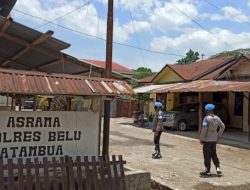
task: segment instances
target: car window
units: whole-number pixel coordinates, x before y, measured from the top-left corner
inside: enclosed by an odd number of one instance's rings
[[[194,106],[189,109],[189,112],[198,112],[199,109],[199,105],[196,105]]]
[[[181,105],[176,107],[171,110],[173,111],[187,111],[194,105],[192,104],[183,104],[185,105]]]

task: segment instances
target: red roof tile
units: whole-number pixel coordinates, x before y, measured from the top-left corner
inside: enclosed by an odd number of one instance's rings
[[[205,78],[207,79],[211,79],[216,76],[215,75],[213,75],[217,73],[217,69],[215,69],[213,72],[213,68],[218,68],[216,67],[231,60],[234,57],[223,57],[221,58],[214,58],[206,60],[196,62],[191,64],[183,65],[173,64],[169,64],[167,65],[184,79],[186,80],[190,80],[208,72],[208,76],[210,76]],[[213,74],[211,73],[216,72]],[[208,71],[212,70],[211,71],[211,72]]]
[[[153,79],[155,76],[154,74],[153,76],[151,76],[145,77],[139,80],[138,82],[141,83],[151,83]]]
[[[131,69],[119,64],[115,62],[112,62],[112,70],[117,71],[129,72],[133,71]],[[85,61],[94,65],[98,66],[102,68],[106,68],[105,67],[106,62],[104,61],[96,60],[86,59],[82,59],[80,60]]]

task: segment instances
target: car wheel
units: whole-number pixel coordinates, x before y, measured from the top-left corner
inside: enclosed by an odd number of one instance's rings
[[[178,122],[177,129],[179,131],[183,131],[187,130],[187,124],[185,120],[181,120]]]

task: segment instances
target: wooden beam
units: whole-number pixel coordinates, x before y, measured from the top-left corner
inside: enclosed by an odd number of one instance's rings
[[[71,74],[77,75],[84,74],[90,72],[90,70],[84,70],[77,72]]]
[[[54,33],[54,32],[50,30],[48,31],[47,32],[43,34],[31,43],[33,44],[31,45],[35,45],[33,46],[41,44],[43,42],[52,36]]]
[[[63,60],[58,59],[56,60],[54,60],[43,64],[30,68],[33,69],[38,69],[38,70],[48,66],[51,66],[61,62]]]
[[[0,56],[0,58],[4,59],[5,60],[9,60],[7,61],[13,62],[20,65],[27,67],[27,69],[30,68],[29,66],[23,63],[21,63],[15,60],[13,60],[10,58],[8,58]],[[1,66],[3,64],[1,63],[0,63]]]
[[[13,20],[12,18],[8,18],[5,22],[1,29],[1,33],[5,33],[7,31]]]
[[[53,35],[53,31],[48,31],[44,34],[43,34],[32,42],[32,43],[28,45],[14,56],[10,59],[15,60],[19,57],[24,54],[31,49],[37,45],[38,45],[43,42],[47,39]],[[9,60],[8,60],[4,62],[0,64],[0,65],[4,66],[8,64],[11,61]]]
[[[52,50],[37,46],[34,46],[33,49],[41,53],[52,57],[57,59],[61,60],[61,52]],[[0,31],[0,36],[1,36],[16,43],[28,47],[26,46],[30,46],[31,43],[28,42],[18,37],[13,36],[5,33],[1,33]],[[84,68],[86,68],[80,64],[77,59],[72,59],[67,57],[63,57],[64,61],[81,67]]]
[[[199,125],[198,131],[200,134],[201,130],[202,121],[203,117],[202,119],[203,115],[203,93],[201,92],[199,92],[199,113],[198,118],[199,116],[199,121],[198,125]]]

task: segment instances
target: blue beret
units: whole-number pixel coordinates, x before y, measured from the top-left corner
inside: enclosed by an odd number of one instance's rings
[[[162,107],[162,103],[160,102],[155,102],[155,106],[158,107]]]
[[[214,110],[215,106],[214,104],[206,104],[205,107],[206,112],[207,111],[211,111]]]

